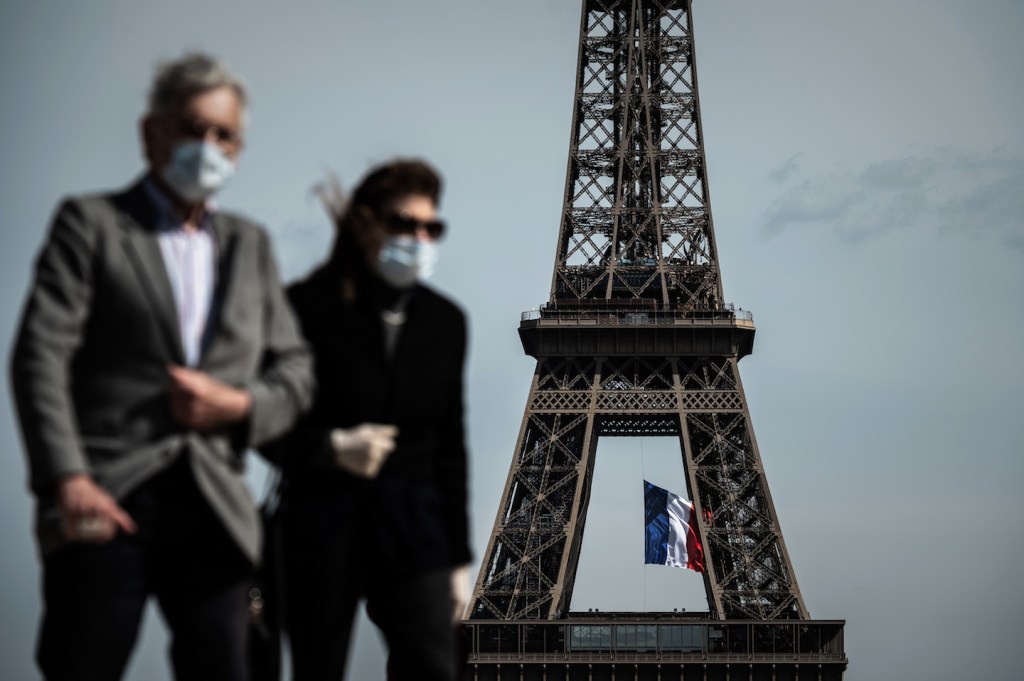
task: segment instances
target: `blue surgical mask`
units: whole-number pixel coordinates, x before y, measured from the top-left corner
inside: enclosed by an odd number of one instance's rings
[[[160,177],[181,199],[191,202],[202,201],[221,189],[233,175],[235,170],[235,163],[227,157],[218,145],[200,140],[191,140],[180,143],[174,147],[170,161],[160,172]]]
[[[397,288],[407,288],[419,281],[423,281],[432,275],[439,257],[439,249],[434,241],[420,240],[412,236],[405,235],[387,237],[377,257],[377,271],[386,282]]]

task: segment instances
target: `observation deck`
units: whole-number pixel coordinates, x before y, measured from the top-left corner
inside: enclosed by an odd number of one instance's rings
[[[668,311],[637,306],[563,307],[556,304],[522,312],[519,332],[525,353],[536,358],[556,356],[719,356],[741,358],[752,353],[755,328],[751,312],[728,305],[719,308],[687,311]]]

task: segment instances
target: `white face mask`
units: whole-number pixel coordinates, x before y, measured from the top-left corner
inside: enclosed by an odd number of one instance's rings
[[[160,172],[160,176],[173,191],[183,200],[193,202],[204,200],[222,188],[234,174],[235,165],[216,144],[200,140],[193,140],[180,143],[174,147],[170,161]]]
[[[420,240],[412,236],[405,235],[387,237],[377,257],[377,271],[386,282],[397,288],[408,288],[418,281],[423,281],[432,275],[439,257],[438,245],[432,241]]]

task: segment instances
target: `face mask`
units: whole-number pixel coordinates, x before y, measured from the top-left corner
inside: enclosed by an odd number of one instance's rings
[[[418,280],[425,280],[432,275],[439,257],[439,249],[434,241],[421,241],[411,236],[393,236],[387,238],[378,254],[377,263],[377,271],[386,282],[397,288],[408,288]]]
[[[194,140],[181,143],[174,147],[171,159],[161,171],[160,176],[177,195],[185,201],[196,202],[206,199],[224,186],[234,173],[235,165],[217,145],[199,140]]]

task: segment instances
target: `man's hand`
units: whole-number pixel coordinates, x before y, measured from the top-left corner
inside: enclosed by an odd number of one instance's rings
[[[457,567],[452,570],[450,584],[451,594],[453,605],[452,621],[457,623],[462,619],[470,600],[471,594],[469,575],[469,566],[466,565]]]
[[[193,430],[202,431],[210,430],[242,421],[249,415],[251,408],[251,396],[247,391],[233,387],[219,381],[204,373],[179,366],[169,366],[168,371],[170,379],[170,406],[172,416],[177,423]]]
[[[396,426],[364,423],[352,429],[336,429],[330,432],[330,441],[334,454],[334,461],[337,466],[357,476],[369,479],[375,478],[395,446],[398,430]]]
[[[107,492],[98,486],[87,474],[76,474],[61,479],[58,484],[58,501],[65,536],[68,540],[92,543],[105,543],[111,540],[119,530],[131,535],[137,531],[137,526],[132,519]]]

